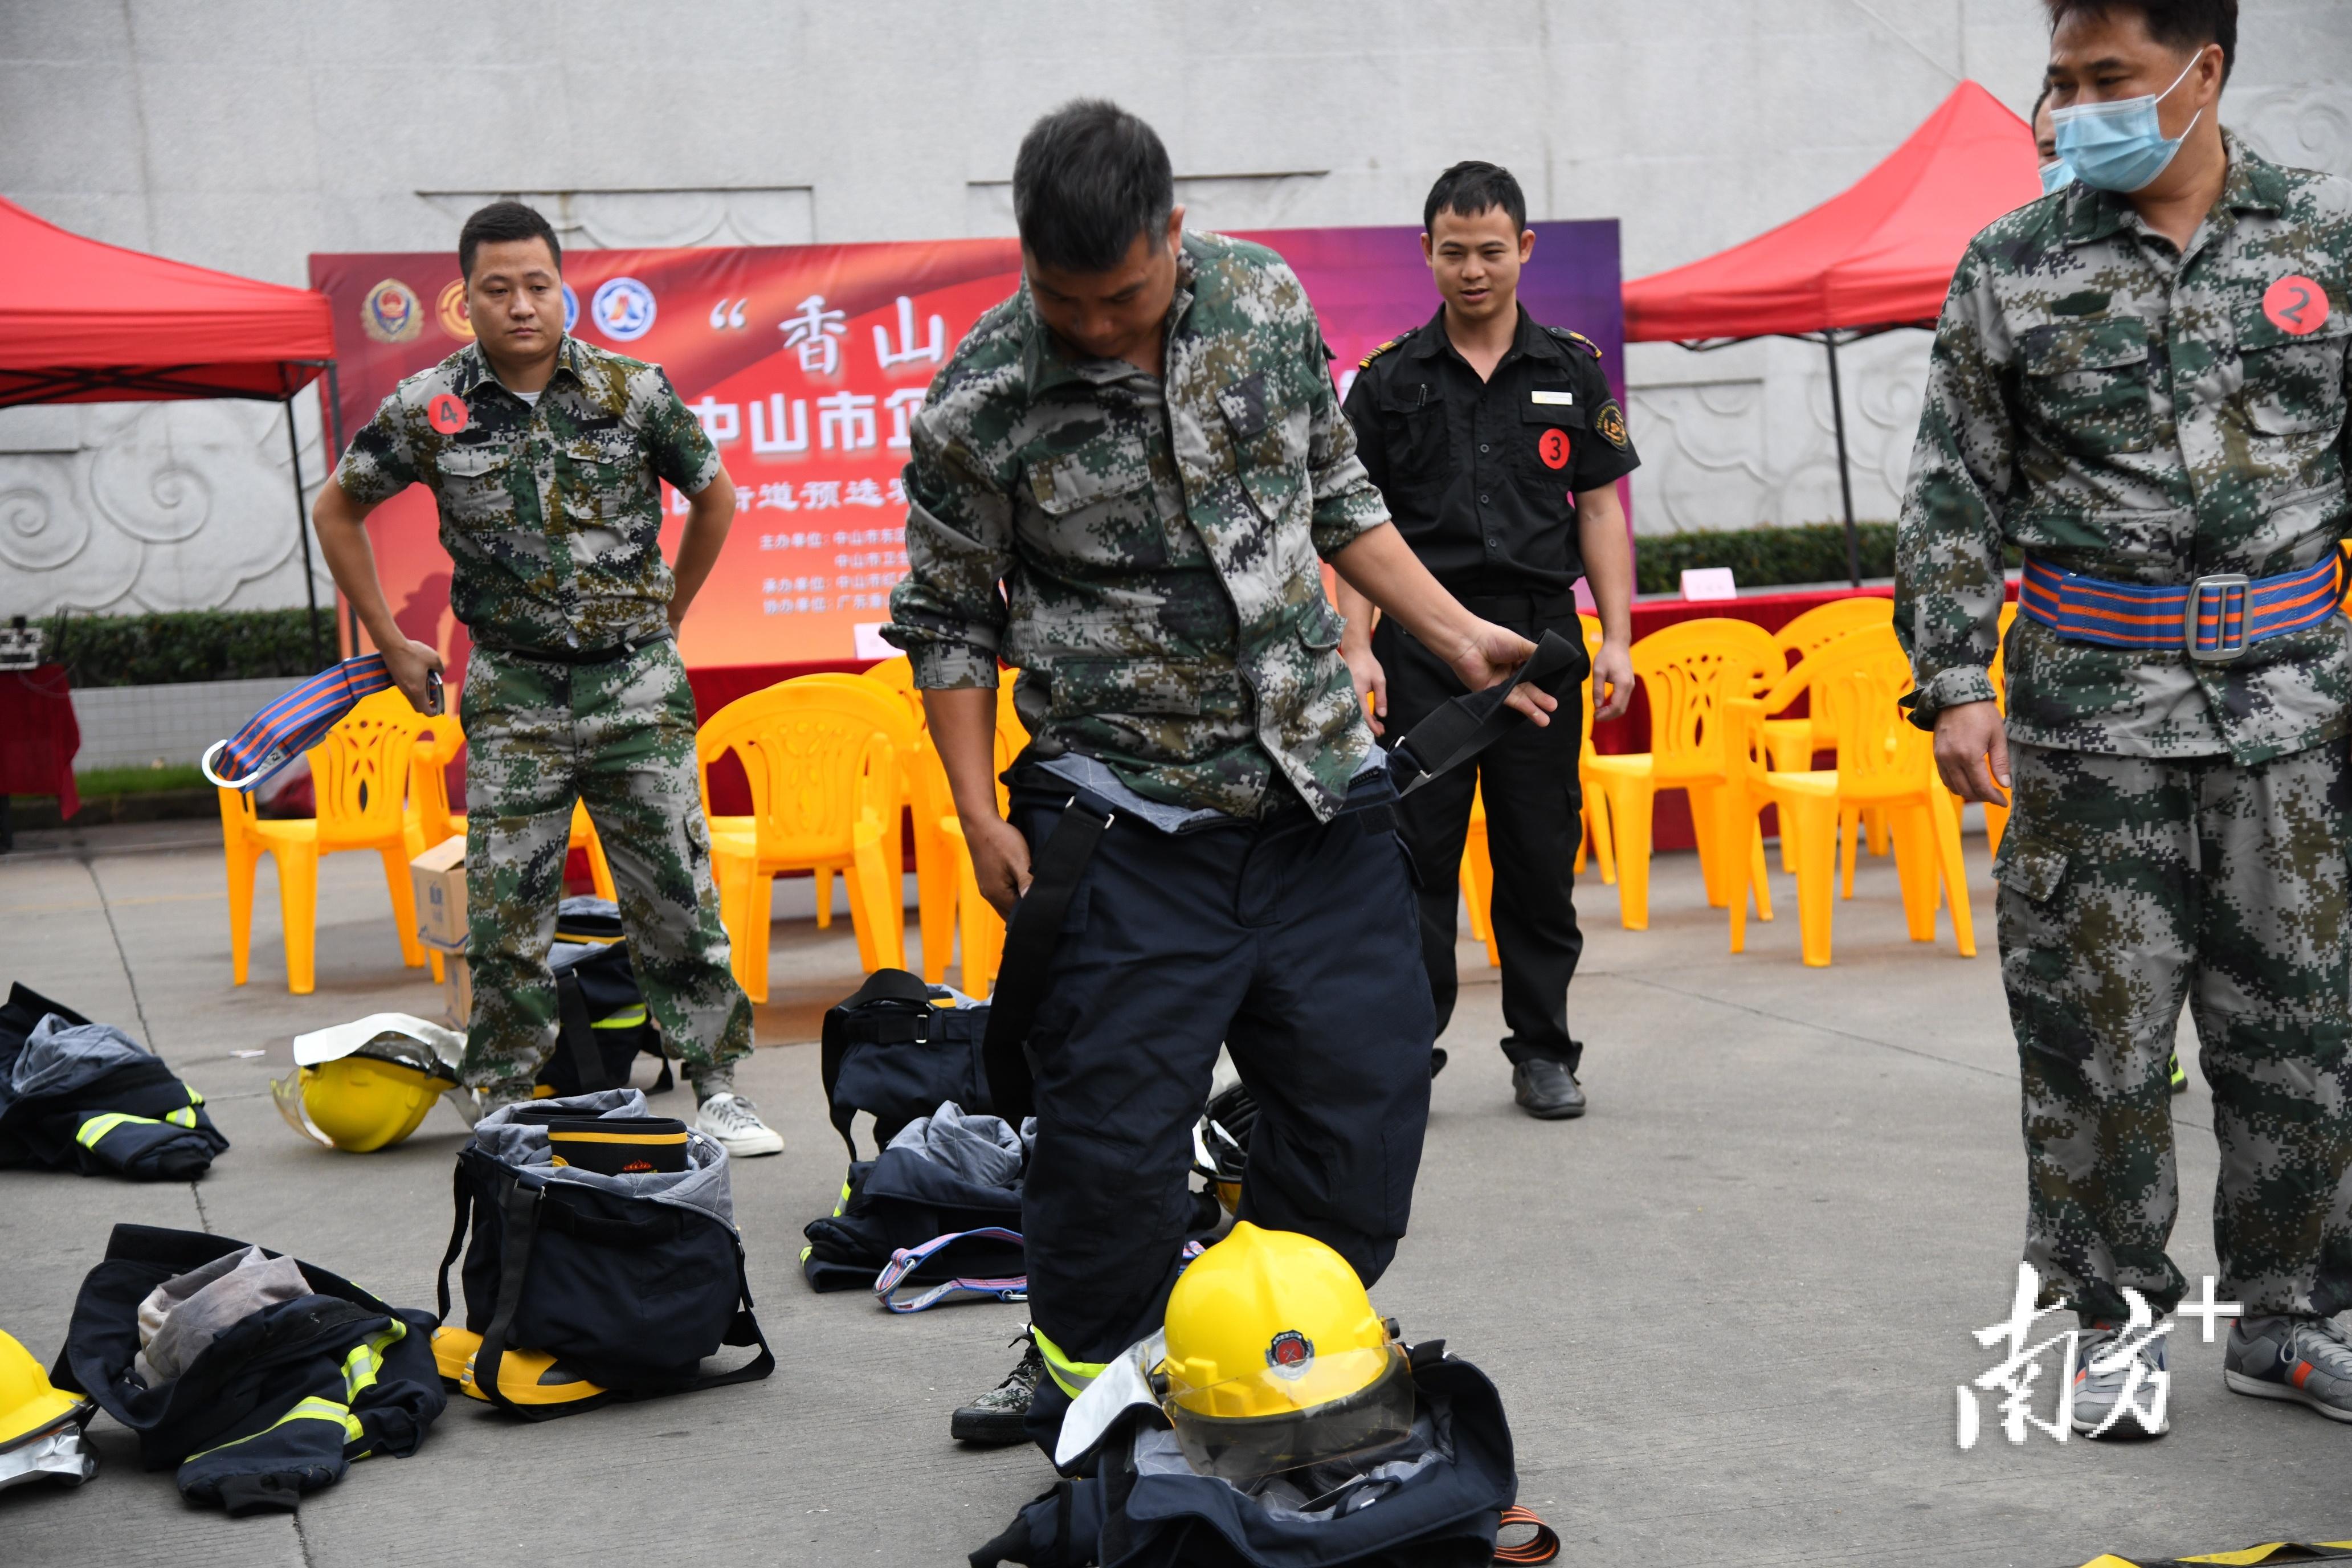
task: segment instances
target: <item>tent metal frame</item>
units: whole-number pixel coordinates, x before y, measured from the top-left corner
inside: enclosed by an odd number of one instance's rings
[[[1813,331],[1682,341],[1678,346],[1696,352],[1709,352],[1739,343],[1759,341],[1765,337],[1782,337],[1822,344],[1826,352],[1850,582],[1853,586],[1860,587],[1858,529],[1853,504],[1847,436],[1843,413],[1838,356],[1838,347],[1895,331],[1934,329],[1934,321],[1893,322],[1862,327],[1830,328]]]

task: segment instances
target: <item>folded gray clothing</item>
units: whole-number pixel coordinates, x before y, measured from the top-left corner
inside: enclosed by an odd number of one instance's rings
[[[124,1066],[151,1059],[151,1054],[119,1028],[106,1024],[71,1025],[55,1013],[45,1015],[27,1037],[10,1070],[6,1098],[10,1100],[69,1093]]]
[[[888,1143],[889,1149],[909,1149],[971,1183],[982,1186],[1010,1187],[1018,1185],[1024,1161],[1024,1140],[1006,1121],[992,1114],[966,1114],[956,1102],[948,1100],[931,1115],[909,1121]]]
[[[256,1311],[312,1293],[296,1260],[287,1257],[268,1258],[256,1246],[226,1255],[156,1287],[142,1302],[136,1314],[142,1348],[134,1360],[134,1370],[150,1389],[177,1378],[220,1333]]]

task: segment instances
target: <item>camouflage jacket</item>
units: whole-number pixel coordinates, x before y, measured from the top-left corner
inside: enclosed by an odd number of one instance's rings
[[[983,315],[937,378],[912,425],[907,576],[894,591],[888,639],[908,651],[921,688],[994,688],[1000,658],[1022,670],[1014,699],[1040,758],[1075,751],[1097,758],[1145,799],[1247,816],[1257,812],[1277,769],[1322,818],[1335,813],[1373,742],[1337,647],[1342,623],[1325,595],[1318,563],[1389,520],[1339,411],[1316,318],[1297,279],[1275,254],[1257,246],[1202,233],[1185,237],[1168,326],[1165,383],[1124,362],[1072,359],[1052,340],[1024,289]]]
[[[1898,527],[1896,626],[1912,656],[1919,694],[1913,719],[1925,727],[1947,706],[1989,699],[2005,541],[2063,569],[2109,580],[2177,587],[2218,572],[2268,577],[2313,563],[2347,532],[2345,421],[2352,302],[2352,183],[2266,163],[2225,133],[2230,169],[2223,193],[2181,256],[2121,197],[2075,184],[1999,218],[1977,237],[1961,260],[1937,330],[1918,436]],[[2243,766],[2321,743],[2347,731],[2352,658],[2343,620],[2262,643],[2227,664],[2073,642],[2021,616],[2007,637],[2008,731],[2012,739],[2057,749],[2158,757],[2229,754]],[[2308,284],[2326,299],[2295,309],[2293,291]]]
[[[497,647],[597,650],[666,630],[674,579],[658,546],[662,510],[657,479],[690,495],[705,488],[720,470],[717,452],[661,369],[566,337],[552,377],[533,406],[499,384],[475,343],[400,383],[342,456],[336,479],[353,500],[371,506],[421,480],[438,502],[441,542],[453,561],[452,611],[476,639]]]

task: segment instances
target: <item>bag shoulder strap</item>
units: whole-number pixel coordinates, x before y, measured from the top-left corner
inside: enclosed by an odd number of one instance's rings
[[[687,1391],[693,1392],[765,1379],[774,1371],[775,1358],[756,1319],[749,1286],[743,1250],[739,1237],[735,1242],[740,1307],[721,1342],[726,1344],[739,1346],[757,1344],[759,1354],[744,1365],[727,1372],[698,1377]]]
[[[438,1322],[446,1324],[453,1307],[447,1275],[463,1249],[467,1233],[471,1205],[470,1184],[467,1180],[462,1154],[453,1172],[453,1204],[455,1214],[451,1236],[437,1274]]]
[[[595,1038],[580,981],[568,968],[557,974],[561,1045],[572,1065],[580,1093],[596,1092],[614,1087]]]
[[[1554,631],[1545,630],[1534,655],[1508,679],[1445,702],[1403,737],[1392,752],[1392,768],[1398,779],[1400,795],[1410,794],[1430,780],[1476,755],[1524,719],[1506,703],[1510,692],[1524,683],[1556,697],[1583,658],[1581,647]]]
[[[1033,1111],[1033,1070],[1026,1051],[1027,1039],[1045,993],[1047,970],[1067,910],[1086,868],[1117,815],[1073,797],[1034,859],[1032,885],[1016,906],[1008,928],[983,1042],[983,1056],[992,1112],[1015,1127]]]
[[[504,1395],[499,1381],[507,1340],[520,1302],[536,1235],[542,1190],[503,1173],[507,1184],[499,1205],[502,1219],[499,1283],[493,1313],[473,1358],[475,1386],[488,1403],[530,1420],[540,1421],[570,1412],[570,1406],[529,1406],[517,1405]]]

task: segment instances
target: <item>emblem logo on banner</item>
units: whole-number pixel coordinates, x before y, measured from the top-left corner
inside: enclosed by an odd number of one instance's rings
[[[416,295],[406,284],[396,279],[385,279],[369,290],[361,311],[362,330],[374,342],[391,344],[404,343],[416,339],[423,328],[422,310]]]
[[[448,284],[439,295],[436,303],[436,316],[439,326],[450,336],[462,342],[473,341],[477,334],[471,326],[466,300],[466,286],[463,279]]]
[[[564,304],[564,328],[567,332],[574,331],[580,312],[579,301],[575,292],[566,282],[562,287]]]
[[[590,311],[593,324],[603,334],[615,342],[628,342],[642,337],[653,327],[657,310],[655,297],[646,286],[634,278],[619,277],[606,280],[597,288],[591,300]]]

